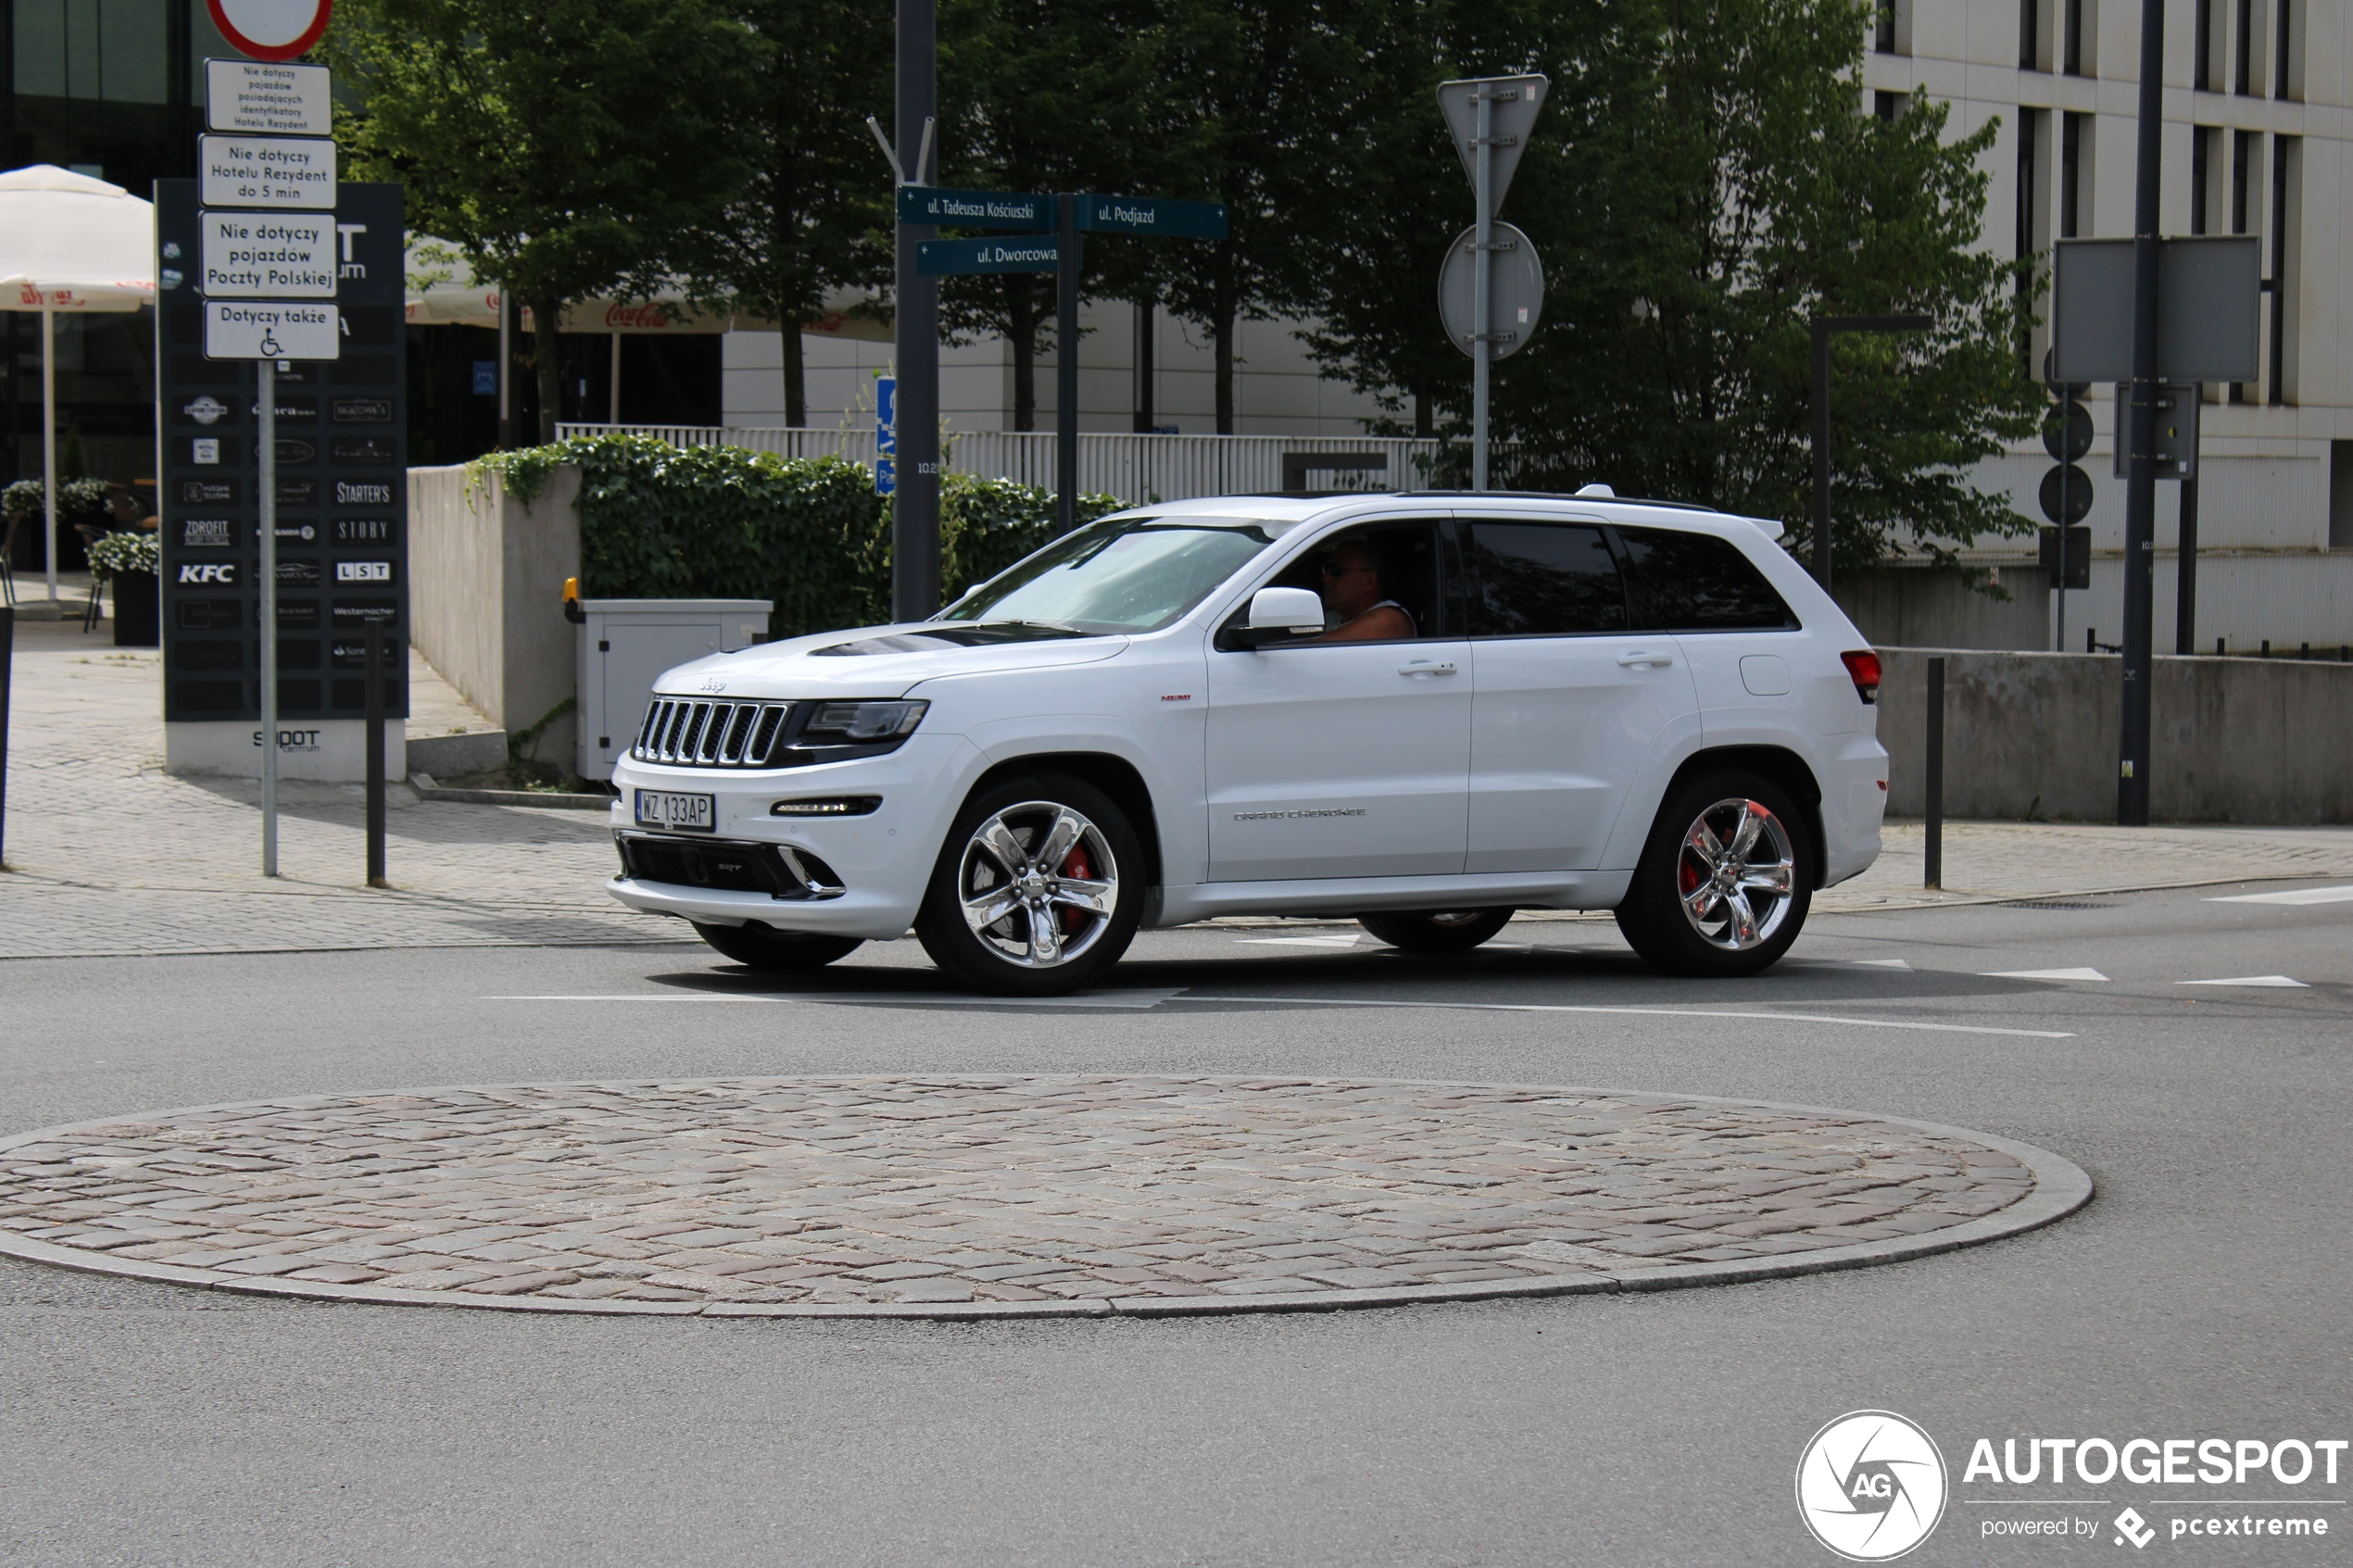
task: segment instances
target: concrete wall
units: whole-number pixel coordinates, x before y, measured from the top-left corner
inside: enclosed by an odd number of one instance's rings
[[[2041,648],[2049,646],[2048,577],[2039,567],[2011,565],[1992,568],[1994,580],[2012,596],[2007,601],[1972,589],[1954,573],[1914,568],[1878,568],[1834,579],[1835,596],[1841,607],[1875,646],[1919,646],[1994,649]]]
[[[562,614],[561,584],[579,572],[578,469],[557,469],[539,495],[527,505],[508,493],[496,474],[484,473],[470,488],[466,466],[409,470],[409,504],[412,641],[430,664],[487,717],[510,734],[530,727],[575,693],[576,630]],[[576,746],[574,720],[570,714],[551,723],[533,752],[544,760],[569,762]]]
[[[1926,659],[1938,652],[1947,658],[1944,803],[1950,818],[2023,819],[2115,820],[2122,660],[2114,656],[1884,647],[1879,734],[1891,755],[1890,815],[1923,814]],[[2155,663],[2151,816],[2162,821],[2276,824],[2353,822],[2353,665],[2274,659],[2159,657]]]

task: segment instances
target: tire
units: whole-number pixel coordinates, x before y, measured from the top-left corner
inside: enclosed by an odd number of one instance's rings
[[[1015,777],[975,795],[958,813],[941,850],[914,929],[924,947],[938,968],[975,990],[1003,997],[1045,997],[1067,994],[1100,982],[1119,960],[1135,935],[1144,904],[1144,852],[1126,812],[1101,790],[1069,774],[1042,772]],[[1054,855],[1053,864],[1041,866],[1031,859],[1042,847]]]
[[[697,934],[719,954],[753,969],[768,972],[785,973],[811,972],[834,962],[863,944],[862,939],[779,931],[760,923],[733,926],[693,922]]]
[[[1797,937],[1810,906],[1813,848],[1807,819],[1785,791],[1759,774],[1726,770],[1698,775],[1675,787],[1663,804],[1625,897],[1615,912],[1620,930],[1638,954],[1655,968],[1681,975],[1730,978],[1755,974],[1780,960]],[[1754,822],[1745,854],[1730,854],[1748,822]]]
[[[1512,908],[1457,910],[1397,912],[1359,915],[1357,923],[1377,939],[1404,952],[1426,955],[1451,955],[1471,951],[1501,932],[1516,912]]]

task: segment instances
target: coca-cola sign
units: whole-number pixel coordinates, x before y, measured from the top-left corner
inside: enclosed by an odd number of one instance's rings
[[[604,316],[605,326],[610,331],[628,330],[643,331],[666,329],[673,324],[667,309],[662,305],[652,303],[632,304],[615,303],[608,307]]]

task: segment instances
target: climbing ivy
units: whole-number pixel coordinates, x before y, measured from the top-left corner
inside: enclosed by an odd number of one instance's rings
[[[680,447],[643,435],[590,436],[492,455],[472,465],[469,488],[494,472],[519,500],[535,500],[560,466],[578,467],[583,595],[593,597],[751,597],[772,599],[771,634],[781,638],[888,620],[891,502],[875,495],[867,469],[839,458],[787,459],[731,445]],[[1052,493],[1008,480],[983,480],[951,470],[942,483],[942,571],[950,600],[1054,537]],[[1123,506],[1109,495],[1085,495],[1076,510],[1082,522]]]

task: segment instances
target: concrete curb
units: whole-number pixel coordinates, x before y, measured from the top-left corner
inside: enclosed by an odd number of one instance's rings
[[[438,786],[428,773],[412,772],[408,782],[422,801],[585,809],[609,809],[618,797],[598,794],[451,788]]]
[[[1373,1085],[1608,1094],[1842,1119],[1861,1118],[1970,1142],[2017,1160],[2035,1179],[2027,1195],[1995,1212],[1922,1235],[1785,1256],[1683,1267],[1659,1265],[1586,1276],[1254,1296],[1100,1298],[1005,1302],[794,1303],[627,1301],[501,1297],[271,1278],[132,1261],[0,1233],[0,1255],[75,1271],[250,1296],[361,1304],[452,1307],[579,1315],[648,1315],[740,1319],[837,1318],[949,1321],[1227,1316],[1255,1312],[1333,1311],[1428,1304],[1662,1290],[1777,1280],[1868,1267],[1942,1254],[2042,1228],[2084,1208],[2096,1190],[2089,1173],[2057,1153],[1994,1135],[1917,1119],[1790,1103],[1591,1086],[1369,1078],[1335,1080]],[[102,1127],[251,1105],[289,1106],[352,1096],[291,1096],[105,1117],[0,1138],[0,1153]],[[475,1093],[552,1085],[493,1084],[376,1091],[406,1094]],[[584,1087],[616,1088],[656,1080],[585,1080]],[[1013,1081],[1056,1074],[958,1074],[963,1077]],[[783,1078],[727,1081],[789,1083]]]

